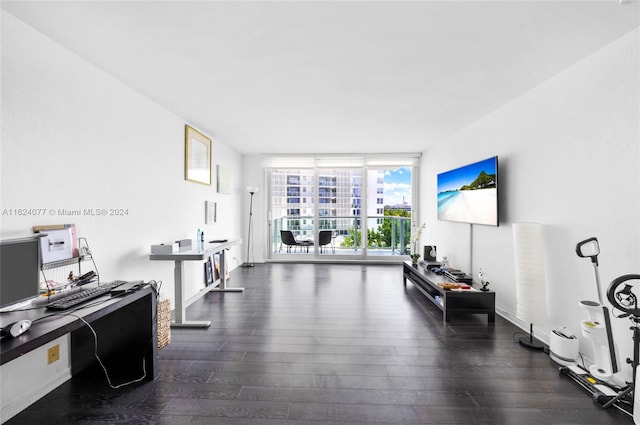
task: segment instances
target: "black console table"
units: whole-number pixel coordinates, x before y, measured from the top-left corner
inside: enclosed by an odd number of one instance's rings
[[[157,300],[154,290],[148,286],[113,298],[108,294],[87,302],[84,307],[56,312],[40,308],[10,312],[0,314],[0,325],[4,326],[15,321],[27,319],[33,322],[27,332],[15,338],[1,338],[0,364],[2,368],[11,367],[12,361],[20,361],[25,356],[45,347],[64,335],[70,335],[69,344],[70,376],[96,376],[107,384],[103,370],[97,363],[94,355],[95,341],[93,333],[86,324],[89,323],[97,335],[99,355],[105,366],[114,385],[142,378],[144,373],[144,380],[153,381],[158,375],[158,361],[156,307]],[[44,364],[46,355],[36,360]],[[51,373],[55,374],[56,364],[53,362]],[[7,400],[21,396],[13,393]],[[35,400],[27,400],[23,408]]]
[[[447,290],[439,286],[438,283],[454,283],[452,280],[442,275],[438,275],[428,270],[425,263],[413,265],[410,261],[403,262],[403,280],[405,287],[408,278],[426,298],[443,311],[443,322],[449,322],[451,315],[456,313],[487,314],[489,322],[495,322],[495,291],[481,291],[475,288],[464,290]]]
[[[4,364],[50,342],[63,335],[71,333],[71,344],[72,374],[76,374],[95,362],[94,353],[94,336],[83,321],[90,323],[98,335],[100,352],[114,366],[114,374],[124,376],[123,370],[127,370],[132,362],[139,371],[143,355],[146,359],[147,379],[152,381],[157,375],[157,344],[156,299],[155,294],[149,286],[113,299],[108,295],[87,302],[87,307],[83,308],[53,312],[44,308],[0,314],[0,324],[5,325],[17,320],[28,319],[34,322],[29,330],[18,338],[3,339],[1,345],[0,364]],[[99,302],[104,299],[104,304]]]

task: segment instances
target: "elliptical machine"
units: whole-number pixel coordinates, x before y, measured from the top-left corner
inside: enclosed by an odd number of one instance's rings
[[[593,237],[577,244],[576,249],[577,256],[590,258],[594,267],[598,294],[600,303],[589,301],[581,301],[580,305],[588,310],[590,319],[581,321],[582,335],[593,343],[595,362],[588,370],[577,365],[563,366],[559,368],[560,373],[568,376],[591,394],[594,401],[603,408],[615,407],[633,418],[635,424],[640,425],[640,394],[635,389],[640,371],[637,366],[640,362],[640,306],[638,306],[638,297],[634,294],[632,285],[626,282],[635,281],[640,285],[640,274],[629,274],[621,276],[612,281],[607,291],[607,297],[613,307],[624,312],[619,318],[629,317],[633,324],[630,328],[633,332],[634,355],[633,359],[627,359],[627,364],[632,364],[632,382],[628,383],[623,387],[616,386],[613,382],[613,374],[618,371],[608,309],[603,305],[601,291],[597,257],[600,251],[597,238]]]

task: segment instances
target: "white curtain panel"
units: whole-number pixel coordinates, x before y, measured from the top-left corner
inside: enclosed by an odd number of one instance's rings
[[[541,324],[546,322],[547,316],[545,266],[543,245],[543,236],[542,225],[538,223],[514,223],[513,232],[515,256],[515,265],[517,289],[517,308],[516,313],[518,318],[528,323]]]

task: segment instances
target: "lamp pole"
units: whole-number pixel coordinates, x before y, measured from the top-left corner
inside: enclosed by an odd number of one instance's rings
[[[251,236],[252,232],[252,228],[253,220],[252,216],[253,196],[259,189],[255,187],[247,187],[247,190],[250,194],[250,206],[248,226],[247,249],[246,262],[242,264],[242,267],[254,267],[255,263],[250,261]]]

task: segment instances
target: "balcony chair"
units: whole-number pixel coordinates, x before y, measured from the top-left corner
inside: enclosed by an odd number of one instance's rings
[[[321,230],[319,233],[318,245],[320,250],[320,254],[325,252],[325,246],[330,244],[332,242],[332,238],[333,232],[330,230]],[[335,250],[332,245],[332,250],[334,254]]]
[[[291,247],[295,247],[294,253],[296,251],[298,246],[300,246],[300,244],[295,238],[292,232],[288,230],[281,230],[281,243],[278,252],[280,252],[283,244],[287,245],[287,252],[291,252]]]

